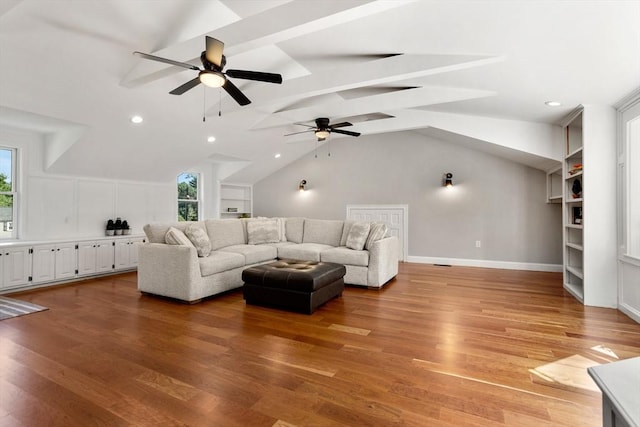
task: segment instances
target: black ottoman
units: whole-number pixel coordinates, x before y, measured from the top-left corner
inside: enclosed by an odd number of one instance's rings
[[[267,306],[310,314],[314,312],[318,307],[331,299],[341,295],[344,288],[344,277],[346,270],[344,265],[334,263],[290,260],[283,259],[272,263],[247,268],[242,272],[244,298],[248,304]]]

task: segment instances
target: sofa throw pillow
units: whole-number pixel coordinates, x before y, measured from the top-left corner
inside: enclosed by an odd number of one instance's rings
[[[352,225],[347,236],[346,247],[351,249],[358,250],[363,250],[368,237],[370,232],[370,222],[356,222],[352,224]]]
[[[165,235],[165,243],[172,245],[177,245],[194,246],[187,236],[180,230],[174,227],[170,227]]]
[[[199,226],[195,225],[190,225],[185,229],[185,234],[195,247],[197,251],[198,257],[208,257],[211,252],[211,243],[209,238],[205,230]]]
[[[281,242],[285,242],[287,241],[286,234],[286,218],[276,218],[278,228],[279,240]]]
[[[255,244],[275,243],[279,242],[278,222],[274,219],[269,220],[256,220],[247,222],[248,245],[249,244],[257,245]]]
[[[371,224],[369,235],[366,241],[365,246],[365,250],[369,250],[374,242],[383,238],[384,238],[387,232],[387,224],[383,223],[376,222]]]

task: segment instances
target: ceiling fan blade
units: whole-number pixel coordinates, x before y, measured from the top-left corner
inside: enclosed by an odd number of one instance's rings
[[[223,51],[224,47],[224,43],[212,37],[206,36],[206,52],[205,56],[208,61],[212,63],[221,68]]]
[[[266,82],[280,84],[282,83],[282,77],[280,74],[261,72],[231,69],[224,71],[229,77],[250,80]]]
[[[361,135],[361,133],[349,131],[338,129],[332,129],[331,132],[334,133],[342,134],[352,136],[357,137]]]
[[[222,86],[225,90],[238,104],[242,106],[250,104],[252,102],[227,78],[225,84]]]
[[[312,132],[313,130],[314,129],[310,129],[308,130],[297,132],[286,134],[283,136],[288,136],[300,134],[305,133]]]
[[[352,123],[348,122],[342,122],[337,124],[333,124],[329,127],[333,128],[336,128],[349,126],[353,126]]]
[[[186,63],[177,61],[148,54],[136,51],[132,53],[135,55],[142,58],[151,60],[168,64],[185,68],[193,70],[200,70],[199,68],[191,64]]]
[[[197,77],[176,88],[170,92],[169,93],[173,95],[181,95],[201,83],[199,77]]]

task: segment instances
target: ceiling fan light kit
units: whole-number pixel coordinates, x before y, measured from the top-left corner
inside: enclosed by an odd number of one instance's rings
[[[318,139],[323,140],[329,137],[329,131],[325,129],[320,129],[315,131],[315,135]]]
[[[238,104],[242,106],[252,103],[227,77],[265,82],[278,84],[282,84],[282,76],[279,74],[254,71],[240,70],[229,70],[225,73],[223,70],[226,63],[226,57],[223,55],[224,43],[212,37],[206,36],[206,50],[202,52],[200,57],[203,68],[201,69],[194,65],[136,51],[133,54],[142,58],[155,61],[196,71],[200,71],[197,77],[176,88],[169,93],[175,95],[180,95],[193,88],[201,83],[210,87],[222,87]]]
[[[204,70],[199,72],[199,79],[201,83],[209,87],[216,88],[222,87],[225,84],[226,80],[225,76],[220,72],[216,71],[210,71]]]

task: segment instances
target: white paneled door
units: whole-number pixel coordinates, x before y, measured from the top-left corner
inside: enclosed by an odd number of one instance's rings
[[[408,205],[347,205],[347,219],[359,221],[367,221],[382,222],[386,224],[389,230],[388,234],[398,237],[399,243],[399,259],[404,262],[408,254]]]

